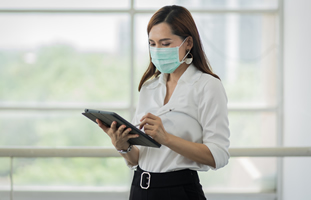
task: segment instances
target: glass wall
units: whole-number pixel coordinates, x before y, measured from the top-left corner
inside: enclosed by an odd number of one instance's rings
[[[60,1],[18,0],[0,1],[0,146],[58,147],[83,146],[112,147],[110,140],[96,125],[81,115],[85,107],[117,112],[126,119],[130,120],[139,95],[137,88],[141,77],[149,63],[148,40],[146,29],[149,19],[156,10],[167,4],[178,4],[186,7],[191,11],[199,30],[206,54],[215,73],[219,75],[226,90],[229,102],[229,115],[231,135],[231,147],[272,147],[277,145],[278,99],[278,39],[278,1],[247,0],[195,0],[191,1],[181,0],[154,1],[150,0],[84,1]],[[15,159],[14,164],[14,183],[17,188],[28,187],[96,187],[122,191],[128,189],[131,173],[121,158],[90,159],[86,158],[76,159],[39,158],[35,159]],[[276,158],[231,158],[229,165],[221,170],[200,173],[202,184],[206,192],[229,192],[254,193],[275,191],[277,173]],[[0,187],[9,188],[7,160],[1,158],[0,173]]]

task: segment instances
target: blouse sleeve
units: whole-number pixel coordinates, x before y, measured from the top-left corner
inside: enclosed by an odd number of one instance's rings
[[[199,122],[201,123],[203,130],[203,142],[210,150],[214,158],[217,167],[211,169],[216,170],[223,167],[228,164],[228,161],[230,157],[228,150],[230,144],[229,137],[230,136],[228,115],[227,106],[227,97],[221,81],[215,78],[211,78],[206,84],[203,89],[199,104],[198,111]]]

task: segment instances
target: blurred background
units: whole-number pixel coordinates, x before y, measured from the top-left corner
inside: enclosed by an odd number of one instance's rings
[[[231,135],[231,147],[256,147],[311,146],[310,125],[311,98],[309,74],[311,73],[310,46],[311,24],[306,22],[310,17],[311,3],[306,0],[291,1],[287,0],[113,0],[108,0],[0,0],[0,147],[108,147],[112,147],[110,140],[95,124],[81,115],[85,108],[90,108],[114,111],[130,121],[133,116],[138,98],[138,83],[149,62],[147,28],[148,21],[154,12],[163,6],[174,4],[183,6],[190,10],[197,25],[206,54],[215,73],[219,75],[227,92]],[[48,199],[47,194],[53,199],[127,199],[133,171],[128,169],[122,158],[14,158],[13,172],[14,186],[14,199]],[[311,181],[311,176],[308,170],[311,166],[311,158],[252,158],[241,157],[230,159],[229,165],[217,171],[201,172],[200,177],[206,196],[215,199],[308,199],[311,193],[307,188]],[[10,199],[10,158],[2,157],[0,161],[0,200]]]

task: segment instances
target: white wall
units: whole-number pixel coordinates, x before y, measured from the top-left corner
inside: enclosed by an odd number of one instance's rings
[[[284,86],[284,146],[311,146],[311,60],[311,0],[284,0]],[[283,200],[307,200],[311,199],[311,157],[304,157],[300,158],[284,158]]]

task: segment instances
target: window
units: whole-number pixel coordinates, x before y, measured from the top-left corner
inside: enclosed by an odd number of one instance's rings
[[[47,147],[70,146],[97,146],[112,147],[110,139],[91,122],[80,115],[85,107],[116,111],[130,121],[138,98],[137,86],[149,60],[146,28],[151,15],[162,6],[168,4],[177,4],[189,8],[197,24],[206,54],[215,72],[219,75],[226,90],[229,102],[229,115],[231,134],[231,147],[269,147],[278,145],[278,92],[281,88],[277,81],[280,75],[278,71],[279,31],[279,10],[277,1],[241,0],[206,1],[202,0],[187,1],[181,0],[151,1],[139,0],[97,1],[48,1],[29,0],[26,2],[17,0],[6,2],[0,1],[0,24],[1,28],[0,49],[0,146],[43,146]],[[91,159],[87,158],[71,159],[45,158],[27,159],[22,158],[14,160],[14,185],[18,187],[42,186],[90,187],[118,191],[128,191],[131,174],[121,158]],[[275,192],[277,187],[276,179],[277,173],[277,160],[273,158],[231,158],[228,166],[215,172],[199,173],[206,192],[235,192],[246,193]],[[0,167],[0,187],[9,185],[6,169],[10,165],[6,164]],[[113,177],[114,183],[105,181]],[[9,162],[6,158],[3,163]]]

